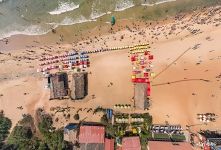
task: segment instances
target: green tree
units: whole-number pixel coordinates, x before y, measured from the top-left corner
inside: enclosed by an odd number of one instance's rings
[[[108,123],[108,119],[105,113],[101,118],[100,122],[105,125],[109,124]]]
[[[74,115],[74,119],[77,120],[81,119],[80,118],[79,114],[78,113]]]
[[[47,145],[46,143],[42,142],[41,142],[38,148],[38,150],[50,150]]]
[[[50,150],[60,150],[67,149],[68,145],[68,143],[64,142],[63,135],[63,130],[55,130],[53,126],[52,127],[53,123],[52,118],[50,115],[43,113],[41,113],[41,116],[38,116],[39,120],[40,120],[38,124],[39,131],[40,131],[42,135],[42,139]],[[43,148],[45,146],[41,144],[41,148]]]
[[[52,125],[53,123],[53,122],[51,117],[47,115],[44,116],[43,115],[38,125],[38,127],[41,133],[44,134],[50,132],[48,131],[53,129]]]
[[[4,114],[1,110],[0,115],[0,150],[3,145],[3,143],[7,137],[9,133],[9,129],[11,128],[12,124],[10,119],[4,116]]]
[[[7,141],[8,144],[16,145],[17,146],[19,150],[21,149],[22,150],[27,150],[25,149],[33,150],[37,149],[38,145],[39,147],[39,142],[37,138],[33,137],[33,134],[31,128],[29,127],[24,126],[16,125],[14,128]]]

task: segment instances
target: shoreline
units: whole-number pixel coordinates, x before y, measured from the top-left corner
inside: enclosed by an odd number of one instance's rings
[[[154,72],[158,73],[171,64],[169,68],[157,78],[152,80],[152,84],[155,84],[187,79],[202,78],[208,79],[213,82],[208,83],[185,82],[160,86],[153,86],[152,105],[149,111],[154,119],[154,123],[162,123],[166,120],[172,123],[181,123],[184,128],[186,124],[196,124],[198,120],[196,119],[195,114],[201,112],[209,112],[213,111],[220,116],[219,100],[220,96],[219,91],[219,86],[220,82],[216,78],[219,74],[218,69],[219,61],[221,55],[219,51],[220,48],[219,41],[221,33],[221,20],[219,20],[221,13],[221,6],[216,6],[202,9],[194,12],[180,15],[164,21],[158,21],[151,25],[146,22],[139,22],[128,20],[124,20],[118,23],[113,27],[114,33],[108,34],[110,27],[105,26],[99,32],[99,26],[88,33],[89,39],[84,37],[77,43],[53,45],[47,45],[39,46],[37,42],[36,45],[27,47],[22,50],[4,51],[0,54],[0,83],[2,83],[0,89],[2,96],[0,96],[0,110],[3,109],[8,117],[12,119],[14,125],[24,113],[29,113],[33,115],[33,111],[38,107],[44,107],[49,113],[51,107],[59,106],[66,107],[68,104],[73,106],[84,107],[85,101],[80,104],[70,101],[61,101],[57,100],[53,101],[48,101],[48,91],[44,89],[44,82],[40,75],[36,73],[39,57],[62,53],[75,47],[77,49],[98,49],[102,47],[112,47],[130,45],[149,42],[156,61],[154,61]],[[128,50],[104,53],[102,54],[91,54],[91,60],[92,64],[88,71],[91,71],[89,91],[88,99],[93,93],[97,97],[94,101],[89,100],[86,106],[95,108],[99,104],[110,107],[117,102],[129,103],[133,93],[133,88],[130,79],[131,66],[128,56]],[[205,128],[220,128],[221,120],[217,119],[216,123],[210,124]],[[18,46],[22,41],[29,42],[34,40],[28,37],[22,39],[18,35]],[[187,48],[192,49],[184,55],[178,61],[174,62]],[[109,93],[108,81],[113,81],[114,85]],[[61,122],[57,123],[58,127],[63,126],[65,120]],[[41,37],[43,42],[47,43],[47,37]],[[18,110],[19,105],[23,107],[23,110]],[[209,18],[204,14],[212,14]],[[131,30],[125,28],[127,24]],[[199,22],[204,19],[206,22]],[[68,30],[63,32],[67,34]],[[119,28],[124,30],[118,31]],[[82,112],[84,117],[86,114]],[[167,114],[171,117],[166,117]],[[109,103],[110,99],[112,103]]]
[[[188,14],[194,11],[199,11],[203,8],[215,5],[216,2],[211,1],[211,2],[205,1],[207,2],[202,3],[201,0],[197,0],[193,2],[189,0],[183,0],[181,1],[174,1],[158,5],[150,6],[152,7],[144,6],[135,6],[119,13],[120,12],[114,12],[111,14],[107,14],[97,19],[97,21],[87,22],[72,25],[60,26],[56,28],[56,33],[49,32],[45,34],[41,35],[24,35],[20,34],[11,36],[7,38],[0,40],[0,47],[1,47],[0,51],[10,51],[19,50],[32,47],[48,45],[50,46],[64,44],[70,44],[74,45],[80,41],[88,40],[89,38],[102,36],[103,35],[107,35],[111,32],[115,33],[120,31],[127,30],[127,26],[134,28],[133,24],[138,24],[138,26],[146,26],[147,23],[153,25],[157,22],[165,23],[173,21],[174,17],[184,14]],[[115,26],[113,26],[113,31],[111,25],[106,23],[110,20],[112,15],[116,16],[117,22]],[[127,14],[132,12],[132,18],[127,15]],[[136,14],[134,14],[133,11],[139,12]],[[158,8],[162,11],[157,12]],[[154,13],[155,12],[159,15],[155,15]],[[183,6],[183,8],[179,7]]]

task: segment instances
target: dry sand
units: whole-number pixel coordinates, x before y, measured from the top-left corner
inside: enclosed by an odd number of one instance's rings
[[[106,34],[96,38],[92,36],[90,44],[84,44],[90,40],[85,41],[81,41],[77,44],[74,43],[45,46],[40,44],[17,51],[4,51],[0,56],[0,80],[1,84],[0,89],[0,110],[3,109],[6,115],[11,119],[14,125],[21,118],[22,114],[27,113],[34,115],[34,110],[38,107],[44,107],[50,114],[50,108],[58,106],[63,107],[75,107],[75,109],[70,110],[71,118],[65,120],[62,113],[57,113],[54,118],[60,118],[55,127],[61,127],[67,123],[74,121],[73,116],[80,107],[84,109],[79,113],[82,120],[83,117],[88,121],[98,121],[100,116],[85,112],[90,108],[96,108],[97,106],[110,107],[118,103],[130,103],[133,96],[133,86],[130,81],[132,65],[131,67],[128,50],[95,54],[91,54],[91,66],[89,69],[89,94],[83,102],[75,102],[68,100],[57,100],[49,101],[49,91],[43,88],[45,83],[41,75],[35,72],[38,65],[36,58],[45,55],[49,55],[66,51],[74,46],[75,48],[92,49],[103,47],[111,47],[137,44],[140,42],[150,42],[151,46],[151,50],[155,57],[154,62],[154,72],[159,75],[155,78],[151,80],[152,88],[150,114],[153,115],[154,123],[164,123],[165,121],[176,124],[180,124],[185,128],[186,125],[195,125],[195,129],[205,128],[216,129],[221,128],[221,100],[221,83],[220,78],[216,78],[221,72],[219,65],[221,60],[221,47],[219,43],[221,38],[221,27],[220,23],[221,7],[204,9],[187,15],[181,19],[173,18],[169,20],[163,21],[156,25],[150,25],[145,22],[131,23],[130,27],[133,32],[127,29],[111,34]],[[196,125],[201,123],[196,118],[196,113],[206,113],[213,112],[218,115],[217,122],[206,125]],[[129,21],[122,21],[116,26],[125,26]],[[6,47],[16,49],[16,45],[21,44],[11,40],[16,43]],[[181,81],[190,79],[204,79],[210,82],[206,82],[201,80]],[[113,82],[113,86],[108,87],[109,82]],[[19,106],[23,106],[22,110],[18,109]],[[179,81],[174,83],[167,84],[174,81]],[[92,95],[95,95],[95,99],[92,99]]]

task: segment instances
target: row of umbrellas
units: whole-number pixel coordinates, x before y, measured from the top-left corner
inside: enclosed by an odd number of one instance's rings
[[[129,122],[129,119],[123,118],[117,118],[115,119],[116,121],[117,122],[121,123],[125,123]]]
[[[49,56],[40,58],[39,61],[54,60],[55,59],[64,58],[70,56],[78,56],[76,55],[81,56],[82,56],[88,53],[87,51],[83,51],[79,52],[75,51],[70,51],[72,52],[68,52],[64,54],[60,55]]]
[[[215,121],[217,116],[213,113],[207,113],[203,114],[197,114],[197,120],[198,118],[200,122],[205,122],[206,123]]]
[[[139,44],[131,46],[129,46],[115,47],[103,49],[91,51],[83,51],[77,52],[79,51],[74,50],[70,52],[67,52],[66,54],[51,56],[43,57],[39,59],[39,61],[54,60],[54,59],[63,58],[70,56],[83,55],[93,53],[106,51],[113,50],[125,49],[130,48],[145,46],[148,47],[146,46],[150,44],[146,43],[142,43],[140,44]]]
[[[130,109],[131,107],[131,105],[129,104],[118,104],[114,105],[114,108],[117,109]]]
[[[180,130],[181,132],[182,128],[180,125],[175,126],[177,125],[175,125],[161,126],[160,125],[158,126],[159,125],[153,125],[152,128],[153,130],[157,130],[161,129],[166,130]]]
[[[64,70],[65,69],[78,69],[85,68],[89,67],[90,63],[89,58],[86,51],[83,51],[79,52],[74,50],[72,51],[71,51],[61,55],[58,55],[42,58],[38,61],[43,62],[41,63],[40,64],[41,67],[37,69],[37,72],[42,72],[44,73],[54,69]]]
[[[78,64],[83,63],[89,63],[89,59],[88,58],[86,59],[81,59],[77,60],[79,59],[73,59],[68,58],[64,59],[56,60],[44,62],[39,65],[42,66],[58,63],[64,63],[62,64],[75,63],[77,64],[80,63]]]
[[[37,72],[46,72],[51,70],[56,69],[62,70],[67,69],[82,68],[86,68],[89,67],[89,64],[82,64],[78,65],[72,64],[66,65],[68,64],[64,64],[62,65],[52,65],[46,66],[42,68],[39,68],[38,67]]]

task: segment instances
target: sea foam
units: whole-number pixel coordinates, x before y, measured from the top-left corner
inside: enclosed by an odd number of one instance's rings
[[[58,15],[66,12],[73,11],[75,9],[79,8],[79,5],[76,5],[76,4],[72,2],[73,3],[63,2],[59,2],[59,6],[55,9],[53,11],[49,12],[49,14],[54,15]]]
[[[69,18],[70,17],[66,17],[61,21],[62,22],[57,25],[71,25],[81,23],[87,22],[91,21],[87,19],[83,16],[81,16],[75,19]]]
[[[160,1],[153,4],[148,3],[144,3],[140,5],[147,6],[152,6],[162,4],[164,3],[176,1],[177,0],[162,0],[164,1]]]
[[[1,39],[13,36],[14,35],[19,35],[17,34],[26,35],[40,35],[47,34],[50,30],[43,29],[41,26],[36,25],[32,25],[30,26],[26,26],[28,27],[22,26],[17,30],[13,28],[15,27],[8,27],[7,30],[6,28],[4,32],[0,33],[0,39]],[[18,24],[17,27],[19,26]]]
[[[132,7],[135,6],[132,0],[121,0],[117,1],[115,8],[115,11],[122,11]]]

